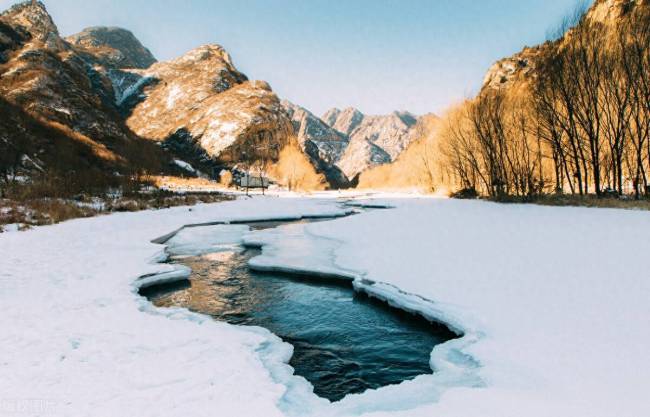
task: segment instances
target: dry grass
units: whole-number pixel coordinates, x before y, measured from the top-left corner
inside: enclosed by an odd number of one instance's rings
[[[131,190],[127,192],[124,189],[120,196],[108,196],[94,197],[84,194],[77,195],[74,199],[68,198],[37,198],[31,197],[31,191],[24,193],[14,193],[11,198],[0,199],[0,233],[3,229],[3,225],[16,224],[18,229],[27,229],[33,226],[48,225],[76,218],[88,217],[115,212],[128,212],[152,209],[160,209],[178,206],[190,206],[203,203],[212,203],[230,200],[234,197],[216,192],[188,192],[178,193],[149,187],[149,189],[142,191]]]
[[[203,178],[189,178],[170,176],[151,176],[150,178],[154,187],[175,191],[182,191],[213,192],[217,192],[224,191],[226,187],[222,184]]]
[[[13,224],[18,224],[23,229],[33,226],[53,224],[74,218],[89,217],[98,214],[100,211],[88,206],[79,206],[70,201],[55,199],[32,199],[19,202],[11,200],[4,199],[0,201],[0,225]]]
[[[117,155],[103,144],[96,141],[74,130],[68,126],[56,121],[48,120],[44,118],[40,118],[39,120],[43,125],[47,126],[76,141],[83,145],[87,146],[95,156],[105,161],[112,162],[119,162],[123,163],[125,162],[123,158]]]
[[[572,206],[581,207],[604,208],[612,208],[634,210],[650,210],[650,199],[646,199],[636,200],[632,198],[599,198],[594,195],[568,195],[545,195],[533,198],[525,198],[509,197],[505,199],[500,199],[499,202],[506,203],[529,203],[548,206]]]

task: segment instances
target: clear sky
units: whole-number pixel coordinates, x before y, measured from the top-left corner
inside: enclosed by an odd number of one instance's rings
[[[564,14],[573,8],[575,0],[43,0],[63,35],[68,35],[94,25],[120,26],[131,30],[160,61],[173,58],[197,46],[208,43],[219,43],[229,51],[238,69],[253,79],[267,80],[279,95],[320,114],[330,107],[356,107],[368,114],[388,113],[394,110],[408,110],[415,113],[442,112],[449,104],[477,92],[486,71],[494,61],[517,51],[526,45],[534,45],[544,40],[548,29],[557,25]],[[0,0],[0,8],[5,9],[15,1]]]

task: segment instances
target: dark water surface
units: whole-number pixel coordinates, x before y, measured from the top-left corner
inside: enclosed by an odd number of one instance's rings
[[[404,381],[422,374],[432,373],[429,362],[433,346],[457,337],[444,326],[432,324],[422,318],[389,307],[385,304],[354,292],[349,283],[252,272],[247,268],[247,261],[260,253],[259,249],[243,249],[239,251],[227,251],[179,259],[180,263],[188,266],[193,270],[189,283],[148,289],[145,294],[156,306],[181,306],[233,324],[262,326],[294,346],[294,354],[290,363],[297,373],[311,382],[317,395],[335,401],[342,399],[345,395]],[[254,228],[274,227],[278,224],[257,224]]]

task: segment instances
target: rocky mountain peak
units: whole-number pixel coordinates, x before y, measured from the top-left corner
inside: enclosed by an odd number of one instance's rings
[[[349,107],[342,110],[335,108],[328,110],[323,116],[323,121],[332,128],[349,138],[349,145],[337,161],[337,165],[349,179],[353,180],[360,173],[374,166],[391,162],[411,143],[415,135],[414,130],[419,118],[408,111],[396,111],[386,115],[369,116],[364,114],[356,108]]]
[[[323,120],[331,127],[344,134],[349,135],[360,125],[364,118],[364,114],[355,108],[349,107],[343,110],[333,109],[329,111],[323,116]]]
[[[108,27],[101,26],[86,28],[81,32],[66,38],[67,41],[76,46],[83,49],[92,54],[109,66],[119,68],[136,68],[143,69],[147,68],[156,62],[156,60],[150,51],[142,45],[138,39],[128,30],[116,27]]]
[[[649,0],[595,0],[594,3],[587,13],[586,18],[592,22],[609,23],[614,23],[631,11],[637,6],[650,4]]]
[[[193,49],[186,53],[182,56],[170,62],[174,63],[177,65],[188,64],[193,65],[202,62],[212,62],[217,61],[228,66],[233,67],[232,59],[225,49],[221,45],[215,44],[206,44]]]
[[[66,45],[59,35],[58,29],[45,7],[40,1],[31,0],[18,3],[7,10],[0,15],[1,20],[10,26],[28,33],[32,39],[41,42],[50,49],[55,50],[62,50],[66,49]]]
[[[144,71],[131,71],[114,74],[114,84],[120,86],[121,98],[127,118],[127,125],[139,136],[162,142],[171,142],[195,149],[206,157],[226,163],[236,163],[248,145],[253,142],[279,150],[287,140],[291,132],[291,124],[277,97],[265,81],[251,81],[235,68],[229,55],[221,46],[212,44],[198,47],[178,58],[167,62],[159,62]]]
[[[321,118],[329,127],[333,126],[338,118],[341,112],[341,110],[337,108],[332,108],[325,112]]]
[[[406,126],[411,127],[415,125],[418,121],[418,117],[411,113],[407,111],[395,111],[393,114],[401,120],[401,122],[405,124]]]

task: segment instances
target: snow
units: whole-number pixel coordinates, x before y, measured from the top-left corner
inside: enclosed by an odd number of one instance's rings
[[[168,110],[172,110],[174,107],[177,100],[183,95],[183,91],[179,85],[173,85],[170,89],[166,102],[166,106]]]
[[[210,226],[196,227],[183,229],[173,236],[170,240],[166,242],[167,251],[174,256],[192,256],[216,252],[232,250],[232,245],[236,245],[242,241],[242,236],[251,229],[246,225],[212,225]]]
[[[24,165],[28,163],[32,164],[32,166],[39,170],[39,171],[44,172],[44,170],[42,166],[34,161],[33,159],[28,156],[29,155],[24,154],[23,156],[22,154],[21,160],[23,164]]]
[[[119,92],[117,88],[116,91],[116,98],[115,102],[117,106],[120,106],[128,99],[133,95],[139,92],[140,89],[149,82],[155,78],[148,76],[144,76],[128,87],[121,91],[121,94],[117,94]],[[113,82],[113,83],[115,87],[115,82]]]
[[[196,171],[192,166],[192,165],[184,161],[177,159],[173,159],[173,163],[182,169],[186,170],[188,172],[192,173],[196,173]]]
[[[356,274],[355,288],[430,318],[442,321],[464,334],[462,338],[434,348],[431,365],[440,372],[417,381],[349,397],[331,407],[342,414],[376,410],[379,416],[403,408],[394,415],[415,416],[443,415],[448,416],[639,416],[650,414],[648,399],[650,360],[647,355],[650,333],[646,324],[650,315],[650,283],[645,260],[650,249],[648,213],[607,209],[561,208],[440,200],[394,200],[395,210],[379,210],[330,223],[292,226],[289,240],[281,230],[266,231],[250,238],[267,243],[262,257],[251,261],[271,267],[303,269],[307,265],[318,270],[338,268],[345,274]],[[334,255],[305,259],[294,252],[305,243]]]
[[[298,218],[302,215],[343,214],[342,210],[331,201],[298,199],[254,198],[243,200],[185,208],[117,214],[77,220],[24,232],[0,235],[0,304],[4,311],[0,318],[0,404],[39,400],[48,404],[48,415],[85,416],[113,416],[127,414],[142,416],[193,415],[280,416],[279,402],[287,388],[273,379],[271,373],[291,375],[292,370],[285,363],[292,349],[264,329],[239,328],[179,309],[158,310],[136,293],[138,276],[168,271],[169,266],[157,263],[164,258],[163,246],[149,242],[187,224],[267,218]],[[3,404],[0,415],[6,411]]]
[[[600,209],[545,207],[388,196],[355,202],[395,208],[369,211],[335,221],[291,225],[265,231],[250,231],[247,226],[223,223],[266,218],[296,219],[305,216],[341,215],[350,209],[324,192],[316,198],[262,197],[194,207],[113,215],[72,221],[24,232],[0,235],[0,305],[4,308],[0,320],[0,406],[35,401],[53,415],[217,416],[435,416],[648,416],[649,355],[650,282],[647,271],[650,219],[646,212]],[[293,348],[264,329],[229,325],[179,308],[158,309],[137,295],[137,287],[165,280],[185,279],[190,271],[178,265],[160,264],[170,255],[196,254],[239,243],[263,247],[263,254],[251,260],[253,268],[316,272],[353,280],[354,288],[429,319],[445,322],[462,337],[434,348],[430,363],[437,373],[350,397],[333,404],[314,396],[306,380],[295,376],[287,364]]]
[[[12,223],[10,224],[0,225],[0,232],[8,233],[11,232],[17,232],[26,226],[20,223]]]

